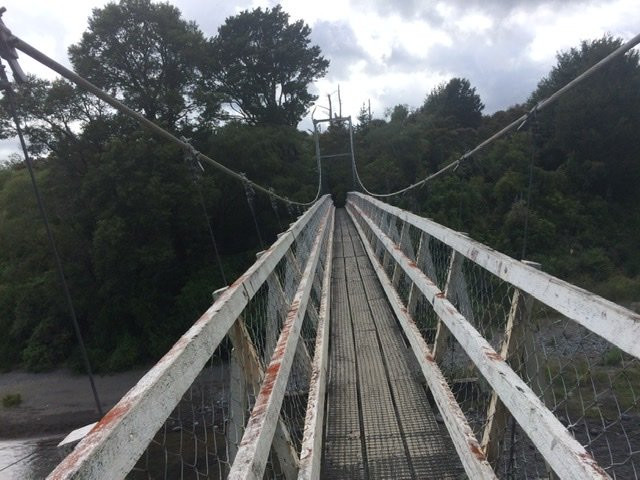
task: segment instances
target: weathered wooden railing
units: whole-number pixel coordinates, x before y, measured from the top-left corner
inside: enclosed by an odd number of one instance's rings
[[[255,264],[231,286],[214,294],[215,302],[182,338],[89,433],[49,477],[54,479],[85,478],[99,479],[132,478],[262,478],[264,473],[292,478],[309,476],[319,468],[317,454],[322,432],[326,351],[327,312],[329,296],[334,208],[329,197],[325,196],[296,221],[270,248],[259,255]]]
[[[416,355],[429,388],[469,478],[541,478],[556,475],[562,478],[639,478],[635,462],[640,456],[640,315],[542,272],[539,265],[514,260],[439,224],[358,193],[348,194],[347,206],[410,345]]]
[[[469,478],[638,478],[636,464],[640,451],[640,317],[633,312],[542,272],[539,265],[515,260],[436,223],[357,193],[350,193],[346,205],[408,342],[415,355],[429,390]],[[320,474],[328,341],[328,320],[334,208],[325,196],[293,224],[233,285],[215,293],[215,302],[157,365],[101,420],[56,469],[49,478],[285,478],[316,479]]]

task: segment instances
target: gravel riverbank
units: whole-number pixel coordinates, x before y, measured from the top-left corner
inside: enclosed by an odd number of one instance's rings
[[[98,417],[88,377],[74,374],[67,370],[56,370],[51,372],[43,373],[12,372],[0,374],[0,399],[9,394],[20,394],[22,401],[19,405],[8,408],[0,405],[0,439],[23,438],[35,435],[52,434],[65,434],[76,428],[97,421]],[[109,409],[143,376],[147,369],[143,368],[116,374],[95,377],[97,389],[105,412]]]

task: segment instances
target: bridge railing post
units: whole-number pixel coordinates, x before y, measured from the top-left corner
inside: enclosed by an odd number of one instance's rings
[[[448,385],[451,397],[447,400],[439,396],[437,402],[451,436],[461,432],[449,409],[452,401],[476,435],[484,436],[484,444],[471,452],[485,458],[485,450],[496,466],[496,453],[504,446],[509,453],[499,465],[499,474],[552,478],[556,474],[562,478],[609,478],[607,472],[593,458],[597,445],[612,441],[617,431],[631,427],[624,408],[638,407],[636,387],[633,383],[640,346],[628,340],[639,336],[640,316],[552,276],[539,271],[531,265],[511,258],[430,220],[396,208],[371,197],[356,192],[348,204],[348,211],[361,229],[361,238],[371,238],[369,256],[378,266],[377,272],[398,317],[407,321],[407,337],[415,350],[435,399],[440,393],[428,367],[433,364]],[[406,227],[398,222],[407,222],[422,232],[415,262],[410,258],[387,224],[386,216],[393,216],[402,227],[400,235],[404,240]],[[467,359],[478,373],[477,384],[472,390],[455,390],[457,367]],[[624,472],[627,468],[620,461],[633,461],[632,453],[622,454],[611,447],[601,457],[610,471]],[[434,349],[428,347],[429,332],[419,326],[424,319],[433,324],[441,322]],[[405,277],[413,283],[406,301],[399,290]],[[468,458],[467,444],[453,443],[461,458]],[[636,441],[627,436],[620,441],[629,452]],[[403,273],[394,265],[391,272],[381,264],[387,259],[401,266]],[[509,438],[503,436],[508,419],[512,418]],[[470,462],[465,468],[471,478],[480,478],[470,474],[476,466]],[[435,262],[426,260],[428,250],[435,256]],[[615,325],[627,336],[615,335]],[[601,403],[614,398],[614,406]],[[606,356],[597,357],[599,351],[605,351]],[[452,353],[443,358],[444,349]],[[410,316],[418,308],[416,319]],[[600,425],[613,431],[601,431]],[[435,268],[422,265],[436,263]]]
[[[391,215],[386,212],[382,211],[379,214],[379,219],[377,224],[384,232],[388,231],[389,224]],[[375,253],[377,257],[378,256],[384,255],[385,250],[381,242],[377,242]]]
[[[547,406],[551,405],[547,398],[549,390],[542,361],[535,346],[535,336],[539,333],[536,324],[532,320],[533,305],[535,300],[529,295],[516,288],[511,296],[511,302],[500,350],[501,357],[510,362],[515,371],[519,373]],[[490,463],[495,467],[504,448],[505,436],[507,432],[508,422],[511,416],[495,391],[493,390],[487,412],[487,419],[483,432],[481,445]],[[541,268],[541,264],[523,260],[524,263],[537,269]],[[549,478],[556,478],[548,464],[546,464]]]
[[[432,254],[429,245],[430,237],[426,232],[421,232],[416,255],[416,264],[435,284],[436,278],[436,272]],[[414,282],[411,282],[407,304],[407,309],[410,315],[415,315],[420,295],[421,295]]]
[[[408,258],[413,261],[417,260],[411,237],[411,225],[408,223],[403,221],[398,240],[398,244]],[[407,282],[407,280],[402,269],[398,264],[394,262],[394,266],[392,272],[392,283],[395,289],[399,289],[401,280],[404,278],[403,287],[401,291],[407,295],[403,298],[408,302],[409,291],[404,286]],[[409,280],[408,284],[412,284]]]
[[[532,299],[516,288],[512,295],[510,308],[505,328],[504,335],[500,350],[500,356],[506,360],[510,360],[516,372],[522,372],[522,358],[514,358],[516,346],[528,335],[528,324],[531,317]],[[494,390],[491,395],[487,415],[487,419],[483,432],[481,444],[487,458],[495,468],[504,445],[504,440],[510,414]]]
[[[474,315],[463,268],[465,257],[456,251],[452,251],[449,263],[444,291],[445,296],[452,304],[456,305],[461,314],[471,323],[474,324]],[[449,339],[449,331],[439,318],[437,325],[433,351],[436,362],[441,362]]]
[[[392,282],[393,285],[396,290],[401,277],[402,269],[395,262],[393,269],[392,278]],[[409,227],[407,223],[403,222],[401,230],[399,236],[399,245],[405,245],[407,241],[407,237],[409,234]]]
[[[280,428],[283,414],[292,431],[296,431],[296,423],[287,412],[291,406],[286,406],[290,402],[297,403],[291,409],[304,412],[303,406],[307,402],[311,367],[302,332],[307,328],[313,328],[308,310],[320,308],[313,301],[312,294],[315,278],[323,272],[319,267],[333,219],[332,208],[328,206],[311,226],[314,236],[309,235],[296,247],[294,256],[284,256],[286,268],[294,271],[288,273],[300,278],[293,296],[286,299],[287,313],[279,332],[277,343],[266,368],[238,450],[229,474],[231,479],[261,478],[266,468],[271,447],[276,452],[282,469],[291,467],[290,473],[285,473],[286,478],[297,477],[299,464],[296,451],[292,461],[293,465],[282,465],[282,458],[287,459],[288,455],[280,453],[279,448],[289,449],[294,442],[286,438],[287,428]],[[286,287],[283,293],[274,279],[272,293],[280,297],[287,294]],[[296,448],[301,448],[302,438],[297,434],[294,439]],[[278,438],[278,431],[285,434],[284,438]]]
[[[260,357],[255,347],[242,316],[239,316],[228,333],[232,346],[230,366],[229,417],[226,430],[227,459],[229,466],[233,464],[240,444],[251,409],[251,400],[257,395],[264,375],[264,371]],[[298,455],[293,446],[293,442],[284,421],[280,417],[273,442],[273,448],[284,476],[288,480],[294,479],[297,473],[298,462]],[[278,310],[271,310],[267,315],[265,324],[277,327],[278,317]],[[226,288],[213,292],[215,301]],[[270,285],[274,285],[273,280],[276,276],[271,275],[268,280]],[[276,291],[268,295],[275,297]],[[270,351],[269,346],[266,345],[265,351]]]

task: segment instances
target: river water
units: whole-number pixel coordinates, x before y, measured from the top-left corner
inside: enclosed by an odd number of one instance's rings
[[[65,451],[56,447],[64,436],[49,436],[23,439],[0,440],[0,480],[33,480],[45,478],[63,458]]]

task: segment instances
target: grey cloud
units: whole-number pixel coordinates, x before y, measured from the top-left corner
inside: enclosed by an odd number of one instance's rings
[[[476,87],[485,104],[487,113],[506,108],[516,103],[524,102],[550,67],[524,60],[526,48],[533,39],[533,33],[518,29],[504,29],[498,28],[490,33],[491,45],[485,44],[485,37],[476,35],[457,40],[451,47],[432,48],[426,60],[430,66],[453,75],[468,78],[472,85]]]
[[[432,26],[439,27],[447,20],[436,9],[437,2],[428,2],[417,0],[353,0],[354,6],[368,10],[373,9],[382,16],[397,14],[406,20],[419,19],[424,20]],[[597,3],[596,0],[471,0],[447,0],[446,5],[455,7],[459,11],[478,10],[493,17],[501,17],[509,15],[513,11],[524,8],[535,8],[542,5],[559,6],[575,3],[586,4]]]
[[[393,45],[390,55],[384,58],[385,64],[389,69],[404,71],[410,71],[416,67],[422,60],[408,52],[405,48],[397,45]]]
[[[234,15],[241,10],[251,9],[252,4],[251,0],[221,1],[184,0],[181,0],[173,2],[181,11],[184,19],[195,21],[206,36],[216,36],[219,25],[222,25],[227,18]]]
[[[524,30],[499,28],[491,33],[492,45],[485,45],[485,36],[474,35],[456,40],[452,46],[437,46],[432,48],[426,58],[417,57],[398,44],[393,46],[390,55],[383,58],[381,62],[369,61],[365,71],[372,76],[393,72],[410,75],[426,71],[434,73],[467,78],[477,90],[486,106],[485,113],[491,113],[525,101],[550,67],[523,60],[525,50],[533,38],[533,34]],[[434,86],[416,82],[400,90],[391,85],[378,99],[388,108],[403,102],[414,108],[422,104],[425,97]]]
[[[373,74],[393,72],[396,73],[410,73],[423,70],[427,68],[438,71],[432,67],[425,59],[414,55],[401,45],[393,45],[389,56],[383,56],[382,63],[370,64],[367,67],[367,71]]]
[[[406,19],[414,18],[424,11],[435,11],[432,4],[429,6],[418,0],[397,0],[393,1],[389,0],[353,0],[353,4],[357,9],[369,10],[373,9],[382,16],[386,16],[392,14],[398,14]]]
[[[328,75],[337,80],[347,78],[349,71],[349,67],[359,60],[371,61],[371,57],[358,43],[353,30],[349,24],[345,21],[332,22],[328,21],[318,21],[313,25],[311,37],[312,43],[319,46],[324,56],[331,61]]]
[[[424,20],[432,26],[438,27],[442,25],[445,19],[435,8],[435,2],[427,2],[419,0],[356,0],[352,0],[353,5],[358,9],[367,10],[373,10],[381,16],[387,16],[395,14],[406,20],[412,20],[417,19]]]

